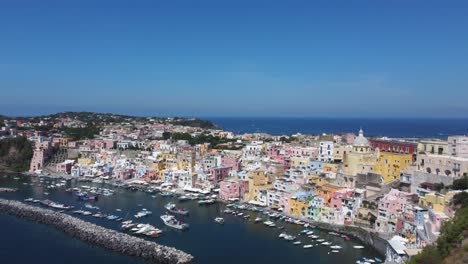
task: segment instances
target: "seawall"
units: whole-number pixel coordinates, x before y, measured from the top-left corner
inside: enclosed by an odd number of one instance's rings
[[[371,232],[360,227],[354,226],[336,225],[320,222],[313,222],[312,224],[316,226],[317,228],[325,230],[332,231],[352,237],[353,237],[359,240],[364,244],[373,248],[380,254],[385,256],[387,248],[388,243],[385,239],[380,237],[377,232]]]
[[[22,218],[39,223],[49,225],[73,237],[88,243],[102,247],[112,251],[131,256],[139,257],[153,263],[168,264],[179,264],[192,263],[193,256],[177,249],[160,245],[154,242],[135,237],[90,223],[69,215],[51,210],[25,204],[21,202],[10,200],[0,199],[0,212]]]

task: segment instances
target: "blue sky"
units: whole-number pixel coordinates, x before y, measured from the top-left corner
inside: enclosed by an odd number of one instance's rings
[[[17,115],[30,115],[64,111],[89,110],[141,115],[218,116],[322,116],[351,117],[468,117],[468,1],[393,0],[343,1],[245,1],[239,0],[187,1],[38,1],[2,0],[0,6],[0,114]]]

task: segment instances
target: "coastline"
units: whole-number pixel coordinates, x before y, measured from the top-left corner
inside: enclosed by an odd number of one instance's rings
[[[51,226],[54,228],[82,241],[119,253],[144,259],[153,263],[170,264],[181,264],[192,263],[193,256],[177,249],[170,247],[160,245],[154,242],[135,237],[84,221],[66,214],[25,204],[21,202],[13,200],[0,199],[0,212],[6,214],[21,218],[34,222]]]

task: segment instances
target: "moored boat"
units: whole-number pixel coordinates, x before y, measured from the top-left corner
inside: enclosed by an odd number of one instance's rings
[[[160,217],[164,224],[170,227],[181,230],[187,229],[189,226],[188,224],[178,220],[173,216],[171,215],[161,215]]]
[[[184,215],[188,215],[189,211],[188,210],[184,208],[180,208],[176,206],[177,205],[173,203],[169,203],[165,205],[166,210],[167,210],[172,213],[177,214]]]

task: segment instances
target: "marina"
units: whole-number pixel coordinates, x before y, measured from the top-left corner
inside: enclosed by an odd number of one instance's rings
[[[156,192],[156,198],[152,198],[150,193],[138,190],[134,191],[123,188],[101,183],[85,183],[90,187],[111,189],[114,194],[109,196],[100,195],[96,201],[84,201],[79,199],[65,189],[76,188],[82,189],[81,182],[67,181],[66,186],[62,186],[55,189],[47,196],[43,195],[43,190],[53,179],[45,178],[41,181],[37,178],[22,177],[18,181],[8,177],[2,181],[2,186],[18,188],[18,192],[2,194],[2,198],[20,200],[28,199],[29,204],[43,206],[40,201],[48,200],[68,206],[74,206],[69,210],[63,210],[65,214],[70,214],[89,222],[165,245],[175,247],[191,254],[195,257],[194,263],[216,263],[222,261],[226,263],[239,263],[246,259],[235,252],[230,252],[227,248],[242,244],[242,248],[255,247],[270,253],[256,263],[278,263],[278,259],[286,261],[289,257],[297,259],[297,263],[306,263],[310,258],[317,259],[317,263],[336,263],[338,259],[343,263],[356,263],[364,258],[372,259],[383,257],[368,247],[365,251],[353,247],[364,247],[357,240],[348,241],[343,238],[312,227],[304,227],[305,223],[281,215],[277,213],[265,211],[259,207],[235,204],[223,204],[215,201],[209,206],[199,206],[197,199],[184,200],[184,207],[191,212],[189,217],[174,214],[175,219],[191,226],[183,232],[176,228],[165,225],[161,217],[168,212],[166,205],[171,203],[180,206],[178,196],[174,194],[168,195],[161,195]],[[213,247],[229,259],[214,256],[205,250],[206,246]],[[310,231],[315,236],[338,247],[334,248],[321,244],[320,240],[309,237]],[[134,216],[142,213],[146,215],[138,219]],[[203,248],[197,241],[203,237]],[[283,239],[277,239],[282,233],[286,234]],[[51,207],[52,210],[61,211],[61,209]],[[220,244],[220,237],[226,238]],[[348,262],[342,262],[342,259],[350,260]],[[224,219],[216,221],[218,217]],[[29,183],[23,186],[23,182]]]

